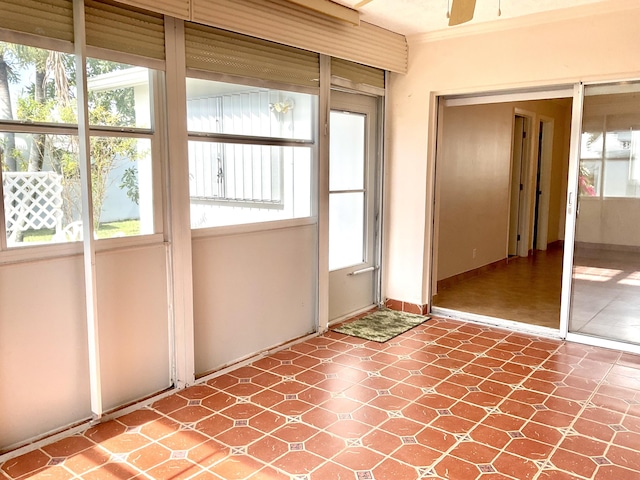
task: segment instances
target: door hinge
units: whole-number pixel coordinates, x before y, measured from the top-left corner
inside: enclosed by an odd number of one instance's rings
[[[523,191],[523,184],[520,184],[519,189],[521,191]]]
[[[525,139],[527,138],[527,132],[525,131],[523,131],[522,138]]]
[[[519,233],[517,236],[517,241],[520,241],[521,237]]]

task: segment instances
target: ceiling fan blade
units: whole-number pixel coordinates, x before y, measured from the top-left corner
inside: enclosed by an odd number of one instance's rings
[[[366,5],[372,1],[374,0],[363,0],[355,4],[353,8],[358,9]]]
[[[449,26],[458,25],[470,21],[473,17],[475,8],[476,0],[452,0],[451,11],[449,21]]]

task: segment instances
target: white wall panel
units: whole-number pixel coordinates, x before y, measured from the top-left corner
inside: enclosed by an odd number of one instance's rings
[[[499,31],[463,36],[464,28],[460,28],[458,37],[411,42],[408,75],[392,74],[390,78],[390,98],[388,114],[389,154],[386,170],[388,176],[387,201],[388,208],[385,214],[385,230],[387,266],[385,284],[388,297],[415,303],[428,303],[430,260],[428,253],[431,232],[432,176],[432,153],[435,149],[435,139],[430,128],[434,119],[434,93],[457,94],[544,85],[565,84],[580,81],[638,78],[640,74],[640,31],[637,27],[640,8],[637,2],[619,2],[628,7],[624,11],[586,15],[582,7],[578,19],[562,19],[544,24],[522,26],[517,23],[501,22],[504,28]],[[512,23],[516,28],[506,28]]]
[[[0,449],[90,417],[89,382],[82,261],[81,257],[67,257],[60,259],[0,266]]]
[[[193,240],[193,259],[196,373],[201,374],[315,330],[317,249],[316,244],[316,224],[305,226],[233,235],[198,238]]]
[[[167,290],[166,259],[165,248],[163,244],[148,247],[97,253],[96,258],[99,322],[100,357],[101,363],[102,396],[105,411],[165,389],[170,386],[170,361]]]

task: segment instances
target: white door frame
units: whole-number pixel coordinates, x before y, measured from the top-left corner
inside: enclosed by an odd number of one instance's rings
[[[330,105],[329,111],[342,109],[366,115],[367,123],[365,177],[367,181],[365,187],[367,194],[365,198],[367,211],[367,217],[365,225],[365,231],[367,235],[365,242],[366,261],[361,265],[337,270],[337,272],[349,271],[349,276],[369,275],[373,277],[372,284],[372,303],[356,310],[337,315],[329,313],[329,323],[332,324],[371,308],[381,303],[381,236],[382,228],[381,224],[382,212],[382,167],[383,151],[381,137],[383,120],[383,98],[358,92],[341,89],[332,91],[333,96],[344,96],[339,102],[338,107],[334,107],[333,99],[329,101]],[[359,102],[357,98],[362,98],[364,102]],[[327,196],[331,189],[327,186]],[[329,288],[329,296],[332,288]]]
[[[548,228],[550,200],[551,173],[553,154],[555,124],[552,118],[540,115],[537,123],[539,129],[543,123],[541,145],[537,148],[541,148],[540,177],[540,187],[542,192],[538,201],[538,217],[533,219],[538,222],[537,231],[536,245],[538,250],[546,250],[548,245]],[[534,203],[537,198],[534,197]]]

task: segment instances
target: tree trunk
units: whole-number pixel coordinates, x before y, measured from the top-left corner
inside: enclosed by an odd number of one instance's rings
[[[8,65],[0,53],[0,119],[13,120],[13,116],[11,102],[8,77]],[[15,134],[11,133],[5,133],[0,136],[0,142],[2,142],[0,146],[1,158],[8,171],[17,171],[17,164],[15,156]]]
[[[28,165],[28,172],[34,172],[41,171],[44,163],[45,142],[46,136],[39,134],[33,134]],[[37,66],[36,69],[36,75],[34,89],[35,101],[41,104],[45,104],[45,95],[44,86],[46,75],[46,69],[44,66],[41,68]]]

